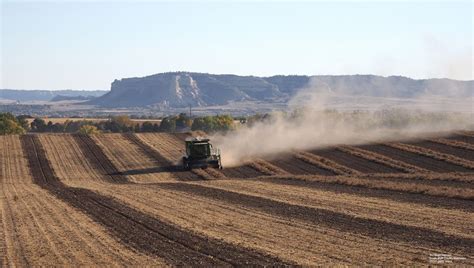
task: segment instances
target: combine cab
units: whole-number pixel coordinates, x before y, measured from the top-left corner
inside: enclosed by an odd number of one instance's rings
[[[211,143],[209,143],[209,139],[201,139],[196,138],[185,141],[186,149],[186,156],[183,157],[183,165],[184,169],[189,170],[195,168],[205,168],[210,167],[222,169],[220,152],[219,149],[214,149]]]

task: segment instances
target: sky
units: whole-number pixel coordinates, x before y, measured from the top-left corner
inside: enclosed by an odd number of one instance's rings
[[[13,1],[1,0],[1,52],[0,88],[23,89],[62,89],[109,90],[112,80],[130,77],[140,77],[163,72],[178,71],[264,76],[297,74],[306,75],[376,74],[385,76],[400,75],[418,79],[431,78],[473,79],[473,1],[431,1],[367,2],[358,1],[340,2],[306,1],[299,2],[279,1],[144,1],[140,2],[124,1]]]

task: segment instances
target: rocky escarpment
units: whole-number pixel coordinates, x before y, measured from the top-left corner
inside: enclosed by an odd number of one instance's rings
[[[224,105],[230,102],[247,101],[279,102],[291,99],[296,93],[305,88],[310,88],[315,91],[329,92],[342,95],[406,98],[414,98],[427,95],[437,95],[463,97],[472,97],[474,81],[459,81],[447,79],[437,79],[417,80],[399,76],[386,77],[371,75],[308,76],[277,76],[267,77],[224,75],[217,75],[201,73],[177,72],[157,74],[140,78],[126,78],[113,81],[110,93],[108,93],[87,103],[105,107],[144,107],[148,106],[165,108],[174,107]]]

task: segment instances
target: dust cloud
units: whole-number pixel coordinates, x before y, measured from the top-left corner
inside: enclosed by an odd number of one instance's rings
[[[304,150],[320,148],[343,144],[352,145],[378,141],[389,141],[413,138],[428,133],[442,132],[447,133],[451,131],[463,129],[473,129],[472,99],[464,99],[452,97],[444,98],[429,96],[420,96],[414,99],[397,99],[378,97],[343,96],[339,93],[335,93],[327,86],[310,82],[307,87],[298,91],[299,93],[290,100],[286,112],[276,112],[269,117],[251,124],[248,123],[226,134],[218,134],[211,137],[215,145],[221,149],[223,165],[227,167],[237,166],[258,157],[269,157],[294,150]]]

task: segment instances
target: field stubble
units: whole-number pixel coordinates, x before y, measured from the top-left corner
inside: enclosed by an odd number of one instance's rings
[[[39,264],[46,263],[96,265],[114,259],[117,254],[124,254],[115,262],[126,264],[216,265],[268,264],[272,265],[376,264],[399,265],[428,264],[429,253],[444,253],[465,257],[473,256],[474,240],[472,227],[474,187],[469,150],[467,156],[455,153],[465,149],[466,142],[447,138],[437,142],[441,147],[423,143],[355,146],[346,146],[308,152],[293,152],[286,156],[270,159],[259,159],[234,168],[182,171],[177,165],[183,153],[185,134],[150,133],[146,134],[105,134],[93,136],[67,135],[44,135],[20,137],[12,136],[2,139],[1,170],[3,186],[0,223],[5,240],[0,246],[3,261],[17,264]],[[33,250],[28,242],[32,238],[43,239],[48,242]],[[16,172],[22,175],[27,182],[14,181]],[[463,264],[474,264],[469,257]],[[66,216],[61,213],[62,209],[70,211]],[[70,236],[74,239],[62,241]],[[89,234],[81,237],[82,232]]]

